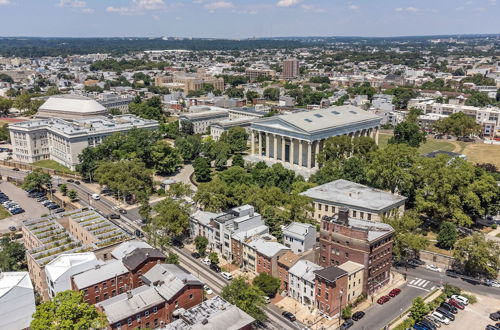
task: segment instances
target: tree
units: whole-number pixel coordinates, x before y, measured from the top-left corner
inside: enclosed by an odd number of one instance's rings
[[[187,120],[182,120],[180,124],[180,131],[185,134],[187,135],[191,135],[194,134],[194,126],[192,122]]]
[[[495,103],[495,99],[489,98],[488,94],[482,92],[476,91],[471,91],[471,96],[468,97],[465,101],[465,105],[472,106],[480,107],[484,107],[488,105],[493,104]]]
[[[105,315],[101,312],[97,310],[95,306],[85,303],[83,297],[83,292],[77,292],[70,290],[58,292],[53,299],[45,302],[37,306],[30,326],[33,330],[62,329],[94,329],[106,327],[108,323]]]
[[[188,196],[188,197],[192,196],[193,192],[193,191],[190,184],[185,183],[181,182],[176,183],[170,184],[167,193],[170,197],[181,198]]]
[[[421,297],[418,297],[413,300],[412,305],[410,309],[410,313],[413,319],[417,321],[417,322],[421,320],[423,317],[429,313],[429,307]]]
[[[264,90],[263,95],[264,98],[274,101],[278,101],[280,96],[280,90],[277,88],[268,88]]]
[[[9,111],[12,107],[14,102],[8,98],[0,97],[0,114],[4,115],[2,116],[7,116],[9,112]]]
[[[26,190],[36,189],[37,190],[43,190],[51,181],[51,177],[48,173],[44,173],[40,170],[38,169],[30,173],[25,177],[22,187]]]
[[[187,207],[180,203],[170,198],[166,198],[154,206],[153,209],[156,213],[156,214],[147,225],[147,230],[150,234],[152,243],[156,246],[163,248],[169,244],[173,238],[183,235],[189,227],[189,215]]]
[[[241,309],[257,320],[262,322],[266,319],[266,315],[262,310],[265,304],[263,296],[264,294],[261,290],[254,286],[249,285],[244,277],[237,277],[224,287],[221,294],[222,298]]]
[[[233,156],[232,161],[232,166],[238,166],[243,168],[245,164],[243,157],[241,154],[237,154]]]
[[[347,304],[342,310],[342,317],[345,321],[346,320],[352,317],[352,306],[351,304]]]
[[[200,136],[195,136],[189,135],[191,136],[177,138],[175,141],[175,146],[179,151],[184,161],[185,162],[189,162],[195,159],[200,154],[202,146]]]
[[[445,249],[452,249],[457,239],[457,234],[456,225],[450,222],[446,221],[441,224],[439,234],[438,232],[437,241],[438,246]]]
[[[228,143],[222,142],[221,143],[217,143],[218,152],[217,152],[214,163],[215,167],[219,170],[221,170],[226,167],[226,166],[231,154],[231,147]]]
[[[210,259],[211,264],[218,264],[219,262],[219,258],[217,253],[215,252],[211,252],[208,257],[209,261]]]
[[[155,143],[151,148],[151,160],[154,165],[154,169],[160,174],[165,175],[170,175],[174,173],[182,164],[182,158],[180,152],[176,149],[171,146],[167,141],[161,140]]]
[[[197,157],[193,163],[194,173],[197,181],[200,182],[207,182],[211,180],[211,177],[210,162],[207,158],[203,157]]]
[[[280,286],[280,279],[272,276],[266,273],[261,273],[256,277],[255,277],[253,281],[253,285],[254,285],[260,289],[266,296],[270,297],[274,297],[278,290]]]
[[[12,237],[6,234],[0,239],[0,269],[4,272],[26,270],[25,249],[24,245],[18,242]]]
[[[249,91],[251,90],[247,91],[246,96],[247,100],[250,102],[252,102],[252,100],[260,97],[259,93],[255,91]]]
[[[339,160],[340,159],[345,160],[352,156],[358,156],[365,157],[371,152],[376,150],[377,146],[374,140],[368,137],[352,137],[345,135],[341,135],[339,136],[331,137],[326,140],[324,144],[323,149],[318,156],[318,162],[323,165],[331,161]]]
[[[68,193],[68,197],[69,197],[71,201],[75,201],[77,199],[78,195],[76,191],[74,190],[70,190]]]
[[[228,130],[222,133],[220,137],[219,142],[223,143],[227,143],[232,153],[245,151],[247,148],[247,142],[249,135],[245,129],[237,126],[238,127],[232,127]]]
[[[168,253],[165,263],[170,264],[179,264],[179,258],[178,254],[172,252]]]
[[[458,112],[450,115],[449,117],[441,119],[435,122],[433,128],[439,133],[446,134],[450,133],[458,137],[463,137],[478,134],[480,131],[480,127],[475,121],[475,120],[462,112]]]
[[[66,196],[67,192],[68,192],[68,188],[67,184],[61,184],[60,188],[59,186],[60,191],[63,196]]]
[[[396,125],[394,129],[394,136],[390,138],[389,143],[392,144],[399,144],[403,143],[408,145],[412,147],[418,148],[420,145],[426,141],[426,132],[422,131],[416,122],[406,120]]]
[[[194,241],[196,249],[201,256],[204,256],[208,245],[208,240],[206,237],[202,236],[197,236]]]
[[[232,98],[243,98],[244,96],[244,91],[242,88],[238,88],[233,87],[229,88],[225,91],[225,94]]]
[[[461,265],[464,271],[471,276],[484,275],[490,278],[496,278],[500,264],[500,256],[498,252],[500,249],[500,244],[492,240],[488,240],[480,233],[474,233],[473,235],[456,241],[453,252],[453,256],[457,262]]]

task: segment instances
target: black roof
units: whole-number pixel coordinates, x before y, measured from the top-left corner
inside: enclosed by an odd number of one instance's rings
[[[335,281],[339,278],[347,275],[348,273],[344,270],[336,266],[333,265],[319,270],[314,271],[317,277],[320,277],[330,282],[334,282]]]
[[[160,251],[156,249],[152,248],[137,248],[123,258],[122,261],[126,268],[130,270],[135,270],[139,266],[145,261],[150,258],[159,258],[166,259],[165,255]]]

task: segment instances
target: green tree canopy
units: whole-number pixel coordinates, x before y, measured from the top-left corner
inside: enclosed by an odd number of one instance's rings
[[[467,274],[474,276],[483,274],[491,278],[496,278],[500,267],[500,257],[499,253],[500,249],[500,244],[493,240],[488,240],[480,233],[474,233],[473,235],[456,241],[454,248],[453,255],[455,259],[462,267]]]
[[[263,308],[265,304],[264,297],[263,299],[264,293],[260,289],[247,283],[245,277],[237,277],[224,287],[221,294],[222,298],[241,309],[257,320],[263,322],[266,318]]]
[[[393,227],[395,232],[394,237],[393,254],[397,260],[406,261],[415,256],[419,250],[425,249],[429,242],[418,230],[422,223],[417,213],[413,211],[407,211],[402,215],[398,214],[390,217],[384,218],[383,221]]]
[[[176,237],[183,235],[189,227],[189,214],[186,206],[170,198],[166,198],[154,206],[153,209],[156,214],[151,219],[151,220],[147,225],[146,229],[150,234],[151,241],[154,246],[163,248],[170,244],[171,240]]]
[[[196,249],[201,256],[204,256],[209,242],[208,243],[208,239],[204,236],[197,236],[194,241]]]
[[[12,237],[6,234],[0,239],[0,269],[5,272],[14,271],[26,270],[25,249],[24,245],[18,242]]]
[[[198,157],[194,160],[193,165],[195,177],[198,182],[207,182],[211,180],[211,172],[210,161],[208,158],[202,157]]]
[[[278,101],[280,96],[280,90],[277,88],[266,88],[263,93],[263,97],[273,101]]]
[[[155,143],[151,148],[150,155],[151,153],[151,162],[154,164],[153,167],[159,174],[166,175],[170,175],[174,173],[181,167],[182,163],[182,158],[180,152],[176,149],[171,146],[169,142],[162,140]]]
[[[426,132],[422,131],[416,122],[406,120],[396,125],[394,129],[394,136],[390,138],[389,143],[392,144],[406,144],[412,147],[418,148],[420,145],[426,141]]]
[[[413,319],[417,321],[420,321],[423,317],[429,313],[429,308],[427,304],[425,302],[422,297],[418,297],[413,300],[412,305],[410,309],[410,313]]]
[[[108,323],[105,315],[97,310],[95,306],[85,303],[83,299],[83,292],[77,292],[70,290],[58,292],[53,299],[45,302],[37,306],[30,327],[34,330],[61,330],[94,329],[106,327]]]
[[[202,145],[200,137],[191,135],[184,137],[180,137],[175,140],[175,146],[179,151],[182,157],[185,162],[190,162],[199,156],[202,149]]]
[[[26,176],[22,185],[24,189],[28,190],[32,189],[41,190],[45,188],[51,181],[51,176],[46,173],[41,172],[43,171],[37,169],[37,170],[33,171]]]
[[[278,290],[280,286],[280,279],[272,276],[266,273],[260,273],[259,275],[255,277],[253,281],[253,285],[254,285],[260,289],[266,296],[270,297],[274,297]]]
[[[445,249],[452,249],[457,239],[457,234],[456,225],[450,222],[445,221],[441,224],[437,239],[438,246]]]
[[[241,127],[231,127],[230,129],[222,133],[218,142],[227,143],[232,153],[245,151],[247,148],[247,142],[249,135],[245,129]]]

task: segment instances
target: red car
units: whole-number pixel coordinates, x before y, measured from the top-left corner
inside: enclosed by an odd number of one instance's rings
[[[457,308],[462,310],[464,309],[464,305],[456,300],[450,298],[448,302],[451,305]]]
[[[377,300],[377,303],[382,305],[383,304],[389,301],[390,299],[390,297],[388,296],[383,296]]]
[[[398,288],[394,288],[396,289],[391,290],[389,294],[390,297],[395,297],[402,291]]]

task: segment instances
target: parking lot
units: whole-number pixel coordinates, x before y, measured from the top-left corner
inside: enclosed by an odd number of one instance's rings
[[[44,214],[49,214],[48,209],[33,199],[28,197],[26,191],[22,190],[11,183],[4,181],[0,181],[0,190],[9,196],[9,198],[21,206],[26,212],[19,214],[0,220],[0,233],[4,233],[9,232],[9,226],[14,226],[20,229],[22,220],[39,217]]]
[[[475,294],[478,301],[474,304],[468,304],[463,311],[459,311],[454,322],[447,326],[443,326],[444,328],[455,329],[485,329],[488,324],[494,325],[496,322],[489,319],[489,315],[494,312],[500,310],[500,304],[498,303],[498,299],[488,296]]]

